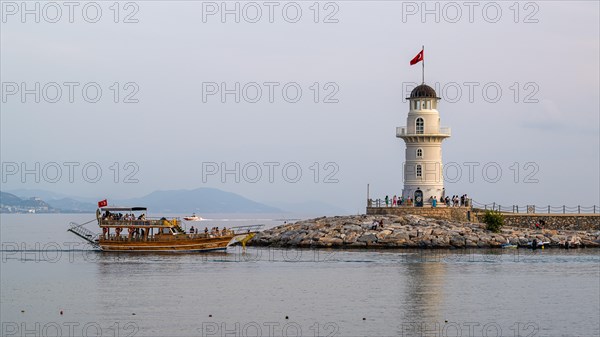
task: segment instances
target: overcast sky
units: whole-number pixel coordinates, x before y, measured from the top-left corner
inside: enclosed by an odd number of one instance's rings
[[[448,195],[466,193],[481,203],[557,205],[600,205],[599,6],[598,1],[497,2],[454,3],[428,2],[429,13],[422,17],[421,2],[372,1],[292,2],[227,2],[227,8],[221,8],[221,2],[177,1],[135,1],[115,7],[112,2],[77,2],[72,8],[58,2],[61,12],[41,1],[39,23],[33,13],[22,16],[21,2],[2,1],[0,78],[2,83],[1,132],[2,189],[35,188],[88,197],[119,198],[140,196],[155,190],[215,187],[267,203],[318,200],[355,212],[364,211],[367,183],[371,186],[371,197],[401,194],[405,144],[395,136],[395,128],[406,124],[408,106],[404,99],[421,79],[421,64],[410,66],[409,62],[425,44],[425,81],[439,91],[441,124],[452,128],[452,136],[443,143]],[[34,170],[39,162],[40,173],[21,176],[23,168]],[[41,83],[36,104],[35,83]],[[221,177],[222,167],[234,172]],[[235,84],[240,85],[237,104]],[[239,5],[239,24],[234,12]],[[31,10],[37,2],[26,2]],[[221,97],[222,88],[231,92]],[[98,167],[103,176],[95,178]],[[222,18],[222,10],[232,10]],[[103,93],[96,99],[96,88]]]

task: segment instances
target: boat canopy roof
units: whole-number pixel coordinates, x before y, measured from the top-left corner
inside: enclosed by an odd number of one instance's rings
[[[109,212],[118,211],[126,211],[124,212],[131,211],[129,212],[136,211],[147,211],[147,208],[145,207],[120,207],[109,206],[105,207],[101,207],[100,209],[103,211],[111,211]]]

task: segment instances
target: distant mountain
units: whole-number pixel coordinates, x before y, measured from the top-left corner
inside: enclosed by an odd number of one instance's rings
[[[33,189],[16,189],[12,190],[4,191],[24,199],[35,197],[48,201],[51,200],[63,199],[68,197],[67,195],[50,191],[45,190]]]
[[[70,198],[61,198],[63,199],[49,200],[48,204],[54,208],[58,209],[62,211],[86,212],[94,212],[98,206],[95,203],[84,202]]]
[[[250,200],[237,194],[212,188],[198,188],[191,190],[179,190],[157,191],[151,193],[141,198],[135,198],[119,201],[122,205],[137,206],[145,206],[149,208],[154,212],[187,213],[195,212],[212,213],[274,213],[281,212],[280,209]],[[109,198],[109,204],[113,204]]]
[[[0,211],[14,213],[35,211],[36,212],[49,212],[53,211],[52,207],[42,200],[34,197],[26,199],[22,199],[17,196],[13,194],[0,191]]]
[[[271,213],[290,212],[298,214],[332,215],[351,214],[355,212],[323,202],[314,200],[294,203],[278,201],[268,202],[267,204],[254,201],[234,193],[228,192],[213,188],[199,188],[191,190],[176,190],[156,191],[142,197],[126,199],[116,199],[108,196],[109,205],[128,206],[146,206],[153,212],[190,213],[194,212],[213,213]],[[63,212],[94,212],[97,206],[96,199],[85,197],[67,195],[50,191],[34,189],[17,189],[4,192],[2,198],[7,201],[12,200],[13,204],[23,206],[22,202],[33,197],[41,199],[48,203],[51,210]]]
[[[23,200],[17,196],[13,194],[4,192],[0,192],[0,205],[13,206],[20,206]]]

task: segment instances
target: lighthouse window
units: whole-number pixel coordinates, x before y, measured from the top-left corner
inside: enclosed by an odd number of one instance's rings
[[[423,134],[424,132],[424,120],[421,118],[417,118],[416,121],[416,133],[419,134]]]
[[[416,152],[416,157],[418,158],[422,158],[423,153],[422,149],[417,149]]]
[[[422,167],[421,165],[417,165],[416,168],[416,177],[422,177]]]

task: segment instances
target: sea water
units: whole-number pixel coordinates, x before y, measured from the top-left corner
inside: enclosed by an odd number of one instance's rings
[[[0,232],[2,247],[0,269],[0,316],[1,336],[360,336],[600,336],[600,258],[598,249],[560,250],[556,249],[532,250],[345,250],[281,249],[249,247],[244,253],[240,247],[231,247],[224,253],[103,253],[92,250],[66,230],[70,221],[82,223],[95,217],[88,214],[2,214],[0,218]],[[206,216],[212,220],[192,223],[195,227],[230,226],[264,223],[268,228],[282,223],[287,219],[274,215],[221,215]]]

